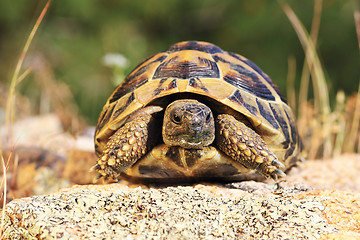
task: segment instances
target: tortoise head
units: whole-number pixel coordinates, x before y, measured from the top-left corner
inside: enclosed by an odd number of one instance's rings
[[[204,104],[192,99],[185,99],[183,100],[177,100],[168,105],[165,111],[163,125],[162,134],[164,143],[169,146],[178,146],[189,149],[200,149],[211,144],[214,140],[215,136],[215,129],[214,118],[211,109]]]

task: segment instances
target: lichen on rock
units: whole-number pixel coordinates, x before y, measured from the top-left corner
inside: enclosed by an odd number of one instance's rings
[[[119,184],[110,184],[98,186],[79,186],[53,194],[21,199],[13,201],[7,205],[4,236],[8,239],[17,239],[21,238],[32,239],[112,239],[116,238],[159,239],[211,239],[224,238],[231,239],[235,238],[274,239],[313,239],[334,231],[334,227],[328,225],[320,215],[323,206],[320,197],[309,196],[299,199],[274,193],[254,194],[242,190],[213,186],[208,187],[203,185],[159,188],[129,188]],[[224,190],[224,194],[219,193]]]

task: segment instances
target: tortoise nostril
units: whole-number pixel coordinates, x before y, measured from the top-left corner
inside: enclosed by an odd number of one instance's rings
[[[198,132],[202,131],[203,125],[203,121],[202,123],[201,119],[197,118],[194,118],[189,124],[189,128],[196,133],[200,133]]]

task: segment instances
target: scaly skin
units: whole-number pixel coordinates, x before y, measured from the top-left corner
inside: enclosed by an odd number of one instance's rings
[[[157,134],[155,133],[156,129],[153,125],[153,118],[152,114],[163,109],[159,107],[147,107],[133,114],[126,123],[113,134],[110,138],[103,153],[99,158],[97,164],[92,168],[98,171],[99,175],[96,178],[104,177],[105,179],[110,178],[117,179],[121,173],[125,171],[130,167],[138,160],[146,154],[152,145],[148,138],[149,136],[149,130],[152,130],[151,135],[154,142]]]
[[[164,143],[169,146],[179,146],[188,149],[200,149],[211,144],[214,140],[215,136],[215,132],[214,119],[210,108],[204,104],[192,99],[180,99],[182,100],[177,100],[170,104],[166,109],[164,115],[163,127],[162,134]],[[177,118],[176,122],[174,118]]]
[[[217,117],[216,138],[216,143],[221,151],[222,151],[236,161],[237,161],[246,167],[252,169],[256,169],[261,174],[267,177],[271,177],[276,180],[285,176],[284,172],[279,168],[284,168],[284,166],[271,151],[267,148],[266,144],[260,136],[255,131],[248,127],[243,123],[237,120],[233,116],[226,114],[222,114]]]

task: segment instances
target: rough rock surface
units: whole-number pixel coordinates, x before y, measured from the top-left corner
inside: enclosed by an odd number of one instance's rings
[[[183,239],[345,239],[360,239],[360,154],[345,155],[326,161],[307,160],[301,167],[292,169],[278,190],[272,181],[267,183],[245,182],[222,185],[205,185],[162,187],[151,187],[127,185],[120,183],[101,185],[87,185],[94,176],[87,172],[93,162],[93,135],[85,136],[75,139],[65,134],[59,134],[59,124],[54,124],[50,134],[40,133],[23,135],[16,148],[22,145],[43,148],[39,159],[37,151],[31,159],[27,148],[24,159],[19,152],[18,172],[11,170],[11,164],[7,175],[9,183],[16,182],[7,189],[11,189],[7,196],[16,199],[7,204],[2,223],[3,239]],[[49,126],[38,120],[23,124],[25,129],[44,130],[36,126]],[[51,193],[57,189],[73,183],[85,184]],[[61,161],[53,161],[55,155],[66,159],[65,163]],[[27,194],[17,195],[14,185]],[[44,121],[53,121],[53,117],[44,117]],[[18,126],[19,134],[26,132]],[[27,196],[37,194],[37,196],[22,198],[18,196]],[[11,153],[17,154],[16,149],[13,152],[11,145]]]
[[[12,201],[7,206],[6,212],[4,238],[9,239],[124,239],[235,239],[338,239],[343,236],[360,237],[359,230],[359,214],[360,195],[351,192],[310,190],[306,185],[281,184],[278,190],[274,184],[248,182],[237,184],[231,184],[225,187],[210,185],[183,186],[159,188],[149,188],[141,187],[131,188],[119,183],[104,185],[91,185],[77,186],[49,195],[36,196]]]

